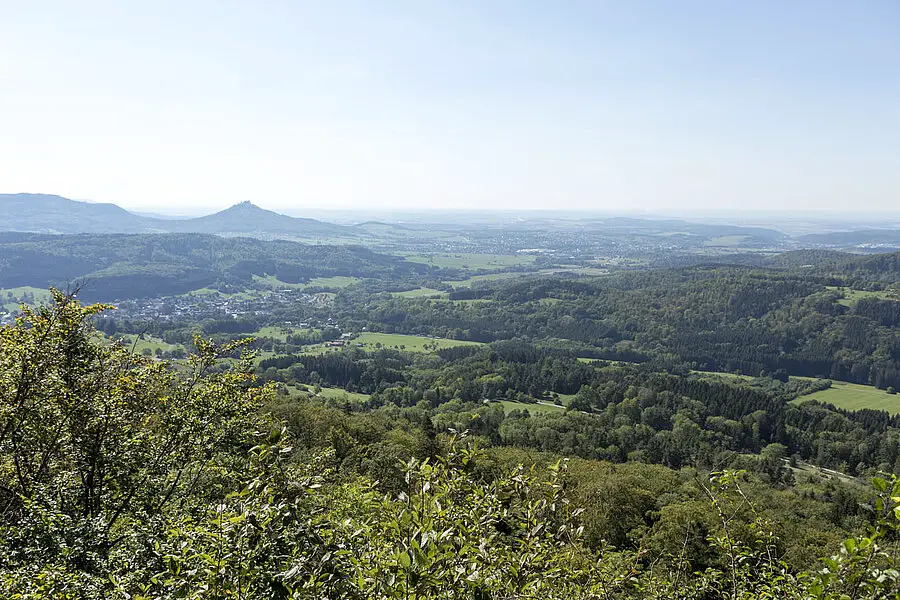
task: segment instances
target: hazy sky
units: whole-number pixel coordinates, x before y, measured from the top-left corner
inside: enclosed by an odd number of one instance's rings
[[[224,207],[242,200],[297,213],[305,207],[640,209],[900,209],[900,1],[631,0],[543,1],[272,1],[0,0],[0,192],[42,192],[167,212]]]

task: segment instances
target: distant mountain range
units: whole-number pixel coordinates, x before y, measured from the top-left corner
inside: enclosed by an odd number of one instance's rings
[[[421,221],[401,224],[370,221],[353,225],[341,225],[320,220],[294,217],[261,208],[249,202],[243,202],[211,215],[189,218],[173,218],[130,212],[116,205],[77,201],[54,195],[32,194],[0,194],[0,231],[49,234],[93,234],[200,233],[231,237],[251,237],[264,240],[282,239],[311,243],[358,244],[386,250],[417,248],[471,252],[477,248],[491,248],[493,252],[510,253],[526,248],[551,246],[567,239],[579,247],[586,244],[640,247],[712,249],[740,248],[773,251],[803,248],[851,249],[862,252],[876,252],[900,248],[900,229],[864,229],[793,236],[768,228],[691,222],[678,219],[658,219],[627,217],[596,217],[568,218],[543,216],[527,213],[516,219],[506,215],[489,217],[478,213],[461,213],[452,218],[436,213],[433,222]]]
[[[306,240],[355,241],[368,235],[365,230],[309,219],[291,217],[261,208],[249,202],[243,202],[223,211],[203,217],[183,219],[165,219],[135,214],[113,204],[80,202],[53,195],[31,194],[0,194],[0,231],[65,234],[82,233],[206,233],[230,236],[245,236],[261,238],[285,238]]]

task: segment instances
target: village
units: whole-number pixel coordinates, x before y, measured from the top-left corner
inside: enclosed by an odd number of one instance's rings
[[[326,293],[308,293],[295,289],[282,289],[280,290],[252,290],[234,294],[226,294],[213,290],[191,293],[179,296],[142,299],[117,300],[111,303],[117,307],[114,316],[117,319],[164,322],[187,320],[195,321],[228,318],[236,319],[268,316],[280,309],[299,304],[305,304],[314,307],[326,307],[331,300],[331,295]]]

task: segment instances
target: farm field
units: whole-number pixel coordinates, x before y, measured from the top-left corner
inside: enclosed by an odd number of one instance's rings
[[[2,303],[2,308],[11,312],[18,312],[20,306],[28,296],[34,304],[41,304],[50,300],[51,295],[48,289],[39,288],[27,286],[12,288],[0,289],[0,303]]]
[[[432,302],[445,302],[460,305],[472,304],[489,303],[494,301],[489,298],[461,299],[451,299],[448,297],[433,297],[424,299],[429,300]]]
[[[307,288],[328,288],[341,289],[358,282],[360,279],[356,277],[344,276],[322,277],[314,278],[305,283],[287,283],[282,281],[271,275],[263,276],[253,275],[253,282],[264,285],[276,290],[283,289],[292,289],[303,290]]]
[[[356,277],[344,276],[334,276],[332,277],[323,277],[313,278],[305,284],[301,284],[303,288],[319,287],[341,289],[354,284],[360,281],[360,279]]]
[[[141,354],[146,348],[155,354],[157,350],[164,352],[169,352],[179,350],[186,351],[185,347],[180,344],[170,344],[159,338],[147,335],[127,334],[115,336],[122,341],[126,348],[133,348],[136,353]]]
[[[481,345],[476,342],[408,335],[366,332],[361,334],[350,343],[361,344],[367,350],[375,349],[379,343],[384,347],[391,348],[397,347],[412,352],[427,352],[440,349],[464,345]]]
[[[579,357],[576,359],[580,362],[588,364],[600,362],[604,363],[608,363],[610,365],[636,365],[641,363],[634,362],[604,359],[600,358],[583,357]]]
[[[543,269],[536,272],[542,275],[553,275],[564,274],[580,276],[604,276],[609,274],[609,270],[598,267],[589,267],[574,265],[576,266],[566,266]]]
[[[451,280],[444,282],[451,285],[455,288],[465,288],[470,287],[475,283],[483,281],[495,281],[525,276],[532,273],[518,272],[504,272],[502,273],[495,273],[491,274],[475,275],[463,280]]]
[[[844,297],[838,301],[839,304],[849,307],[857,301],[863,298],[869,298],[892,299],[896,300],[900,299],[897,294],[889,291],[874,291],[856,290],[846,287],[826,286],[826,289],[843,293]]]
[[[751,380],[755,378],[754,376],[733,373],[723,372],[701,371],[696,371],[690,371],[705,378],[726,378],[747,380]]]
[[[864,409],[869,409],[886,411],[892,414],[900,414],[900,395],[892,395],[883,390],[870,386],[837,381],[833,381],[831,388],[800,397],[794,400],[795,403],[811,400],[831,404],[838,408],[852,411]]]
[[[412,298],[439,298],[446,297],[446,293],[441,291],[430,288],[419,288],[400,292],[391,292],[392,295],[397,297]]]
[[[487,270],[529,265],[535,262],[535,256],[487,254],[451,254],[410,254],[404,256],[406,260],[446,268],[459,268],[477,270]]]
[[[322,388],[317,396],[326,399],[331,399],[342,400],[346,399],[351,402],[361,404],[365,402],[370,398],[369,394],[350,392],[340,388]]]
[[[725,235],[723,236],[714,237],[704,243],[704,246],[711,247],[736,247],[741,245],[750,236],[742,235]]]
[[[514,410],[527,410],[531,413],[556,413],[564,411],[566,407],[548,404],[528,403],[523,403],[515,401],[502,400],[500,401],[491,402],[488,404],[498,404],[502,405],[505,411],[508,412]]]
[[[247,337],[261,338],[265,337],[285,342],[288,335],[290,335],[293,331],[292,329],[278,326],[267,326],[259,329]]]

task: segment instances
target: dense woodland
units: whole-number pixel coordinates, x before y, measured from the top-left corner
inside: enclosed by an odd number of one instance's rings
[[[895,325],[899,303],[880,282],[867,283],[884,294],[884,298],[864,298],[848,307],[840,302],[844,294],[837,287],[846,283],[834,276],[813,276],[740,267],[693,268],[627,273],[591,281],[566,279],[529,281],[455,292],[450,297],[456,302],[424,302],[385,296],[378,304],[352,297],[352,291],[345,292],[345,319],[357,327],[485,342],[522,338],[566,341],[584,356],[631,362],[653,362],[658,365],[681,365],[700,370],[738,372],[755,375],[784,371],[796,376],[821,377],[874,385],[880,388],[900,387],[900,342]]]
[[[844,410],[806,398],[839,382],[866,383],[891,393],[900,383],[900,337],[895,255],[859,257],[817,252],[796,253],[759,262],[620,271],[594,278],[536,274],[457,287],[445,284],[449,271],[351,247],[331,255],[326,246],[169,236],[88,236],[64,252],[90,269],[119,269],[102,257],[210,271],[209,285],[232,289],[255,285],[254,275],[291,283],[338,273],[356,278],[323,303],[279,304],[244,316],[141,322],[118,318],[110,306],[83,307],[74,297],[56,292],[52,304],[26,312],[0,332],[0,377],[0,596],[22,598],[616,598],[899,597],[894,506],[900,496],[900,417],[876,410]],[[425,348],[357,346],[360,331],[425,335]],[[141,354],[114,339],[126,333],[151,335],[185,351]],[[51,254],[47,237],[8,233],[10,251]],[[404,297],[393,292],[419,286],[444,291],[439,298]],[[295,322],[282,337],[251,337],[260,327]],[[325,343],[350,336],[346,345],[330,350]],[[469,342],[439,348],[436,339]]]
[[[21,286],[79,288],[83,298],[110,301],[123,298],[175,295],[209,286],[227,291],[244,289],[253,284],[253,276],[271,275],[286,283],[299,283],[315,277],[356,276],[403,282],[405,278],[427,279],[432,268],[357,246],[311,245],[279,240],[268,241],[246,238],[227,238],[203,234],[81,235],[59,236],[0,232],[0,287],[8,288]]]
[[[560,436],[563,446],[529,450],[528,428],[512,431],[530,416],[466,404],[462,399],[414,398],[390,386],[372,396],[376,409],[298,398],[253,377],[251,355],[235,361],[245,343],[216,344],[196,338],[197,354],[180,368],[139,356],[98,336],[90,321],[103,306],[87,307],[58,293],[52,306],[23,312],[16,325],[0,329],[0,375],[5,381],[0,398],[0,591],[9,598],[753,598],[898,597],[894,497],[900,496],[900,481],[875,476],[872,489],[812,473],[799,482],[785,467],[786,445],[770,441],[765,413],[734,419],[759,404],[765,390],[736,388],[733,408],[716,398],[720,385],[627,374],[588,381],[576,396],[583,409],[606,403],[605,411],[592,416],[571,408],[565,416],[574,432]],[[761,452],[743,457],[746,469],[692,467],[652,465],[639,455],[622,465],[621,449],[607,460],[565,459],[560,454],[578,454],[575,444],[594,433],[638,432],[647,427],[669,432],[673,450],[693,452],[692,434],[716,448],[715,430],[733,433],[738,443]],[[476,363],[500,359],[501,349],[482,348],[461,359]],[[506,360],[543,359],[541,351],[515,351]],[[772,384],[772,402],[794,392],[782,384]],[[532,431],[538,441],[555,425],[548,419]],[[604,423],[575,432],[578,419]],[[708,427],[699,432],[692,418],[703,416]]]

